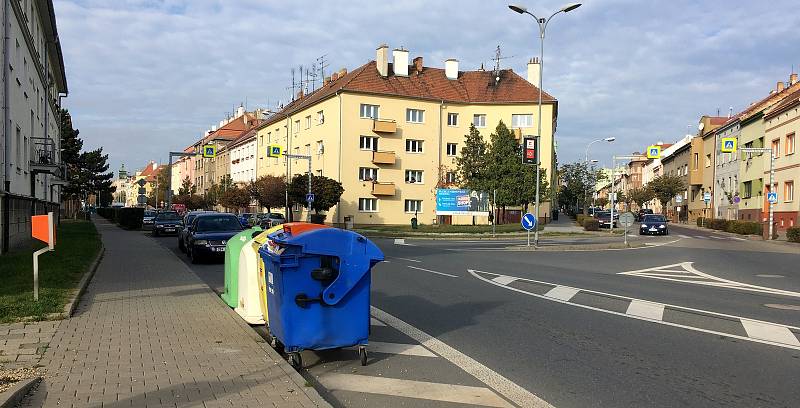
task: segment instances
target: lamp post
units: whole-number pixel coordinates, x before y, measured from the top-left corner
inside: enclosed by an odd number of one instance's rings
[[[543,72],[543,54],[545,34],[547,26],[552,18],[557,14],[562,12],[566,13],[580,7],[582,3],[571,3],[564,6],[546,19],[538,17],[530,12],[523,6],[513,4],[508,6],[511,10],[521,14],[527,14],[533,17],[539,26],[540,42],[539,75],[539,82],[538,86],[539,90],[538,99],[538,131],[537,136],[541,141],[542,117],[542,94]],[[535,211],[537,219],[539,217],[540,191],[540,166],[539,162],[541,155],[537,151],[536,176]],[[534,242],[534,246],[538,248],[539,238],[539,230],[538,225],[535,229]],[[553,139],[551,137],[551,149]]]
[[[587,171],[588,169],[589,157],[588,153],[590,148],[592,144],[603,141],[608,142],[613,142],[616,140],[615,137],[606,137],[608,138],[598,139],[593,141],[587,144],[585,151],[585,159],[584,163],[587,164]],[[586,187],[584,190],[584,208],[586,203],[587,199]],[[591,160],[592,163],[597,163],[599,160]],[[576,210],[577,212],[577,207]]]

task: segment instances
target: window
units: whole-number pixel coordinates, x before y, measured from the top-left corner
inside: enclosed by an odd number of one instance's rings
[[[23,160],[22,156],[22,152],[23,138],[21,132],[21,128],[17,126],[16,131],[16,142],[15,146],[16,154],[16,161],[18,170],[21,170],[21,165]]]
[[[787,135],[786,134],[785,153],[786,155],[790,155],[795,153],[795,133],[791,133]]]
[[[378,169],[374,168],[360,167],[359,170],[359,181],[378,181]]]
[[[405,170],[405,182],[411,184],[423,184],[423,170]]]
[[[415,109],[407,109],[406,112],[406,121],[410,123],[423,123],[424,121],[424,112],[423,110]]]
[[[362,212],[377,212],[377,199],[373,198],[359,198],[359,205],[358,210]]]
[[[752,181],[747,181],[743,183],[743,198],[751,198],[752,196]]]
[[[414,213],[421,212],[422,210],[422,200],[405,200],[405,212],[408,213]]]
[[[377,151],[378,147],[378,138],[369,136],[360,136],[360,150],[366,150]]]
[[[688,175],[688,165],[684,165],[684,170],[683,175]]]
[[[324,144],[322,140],[316,142],[316,154],[318,155],[322,155],[324,152]]]
[[[533,114],[512,114],[512,127],[516,128],[533,127]]]
[[[457,144],[455,143],[447,143],[446,152],[447,155],[450,156],[456,156],[457,154]]]
[[[776,139],[772,141],[771,146],[772,153],[773,157],[777,158],[779,157],[780,145],[780,139]]]
[[[794,190],[793,185],[793,181],[788,181],[784,183],[784,201],[787,202],[792,202],[793,200],[793,194]]]
[[[368,118],[377,119],[379,116],[379,105],[361,104],[360,107],[360,118]]]
[[[484,114],[477,114],[473,115],[473,125],[476,127],[481,128],[486,127],[486,115]]]
[[[423,141],[419,140],[407,139],[406,142],[406,152],[413,153],[422,153],[423,151]]]
[[[458,126],[458,113],[448,113],[448,120],[447,125],[450,126]]]
[[[296,120],[294,123],[294,133],[298,133],[300,129],[300,120]]]
[[[705,158],[705,166],[706,168],[711,167],[711,154],[707,154]]]
[[[445,176],[445,182],[449,184],[457,182],[456,181],[456,173],[454,172],[447,172]]]
[[[305,117],[305,129],[309,129],[311,126],[311,115],[309,115]]]
[[[694,153],[693,156],[693,165],[692,167],[694,170],[698,169],[699,165],[699,153]]]
[[[317,112],[317,124],[320,125],[324,123],[324,114],[322,110]]]
[[[306,154],[307,156],[311,156],[311,145],[309,144],[307,144],[305,145],[306,149]]]

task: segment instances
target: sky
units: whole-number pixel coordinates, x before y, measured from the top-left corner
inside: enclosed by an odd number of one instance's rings
[[[429,1],[417,0],[391,1],[149,0],[54,0],[69,89],[65,103],[88,150],[102,146],[114,171],[123,163],[128,170],[143,168],[149,160],[166,163],[168,151],[183,150],[240,105],[273,108],[290,100],[291,69],[310,65],[324,54],[330,70],[353,69],[375,58],[375,48],[382,43],[410,50],[410,57],[423,56],[426,66],[443,67],[447,58],[459,59],[461,71],[492,67],[496,46],[501,46],[501,68],[510,68],[524,76],[527,60],[539,53],[538,27],[532,17],[512,12],[502,0]],[[796,0],[763,2],[738,0],[696,1],[669,0],[587,0],[579,9],[554,16],[547,28],[544,52],[544,90],[559,99],[557,142],[560,163],[583,160],[587,143],[600,138],[616,137],[615,143],[594,143],[589,157],[609,167],[612,155],[629,154],[657,141],[672,142],[695,130],[700,116],[736,113],[767,94],[799,67],[800,17],[794,12]],[[540,18],[560,9],[565,2],[545,0],[521,3]]]

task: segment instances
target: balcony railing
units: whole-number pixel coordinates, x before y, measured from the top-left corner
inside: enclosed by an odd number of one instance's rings
[[[396,163],[396,154],[392,151],[373,151],[372,163],[377,164],[387,164],[392,165]]]
[[[395,187],[394,183],[390,182],[375,182],[372,186],[372,194],[378,196],[395,196]]]
[[[395,120],[389,119],[385,119],[377,118],[373,120],[373,131],[383,133],[395,133],[397,129],[397,125]]]

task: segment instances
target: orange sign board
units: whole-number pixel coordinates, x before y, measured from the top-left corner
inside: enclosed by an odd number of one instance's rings
[[[44,215],[32,216],[32,237],[48,244],[52,248],[55,244],[55,231],[53,223],[53,214],[49,213],[48,215]]]

